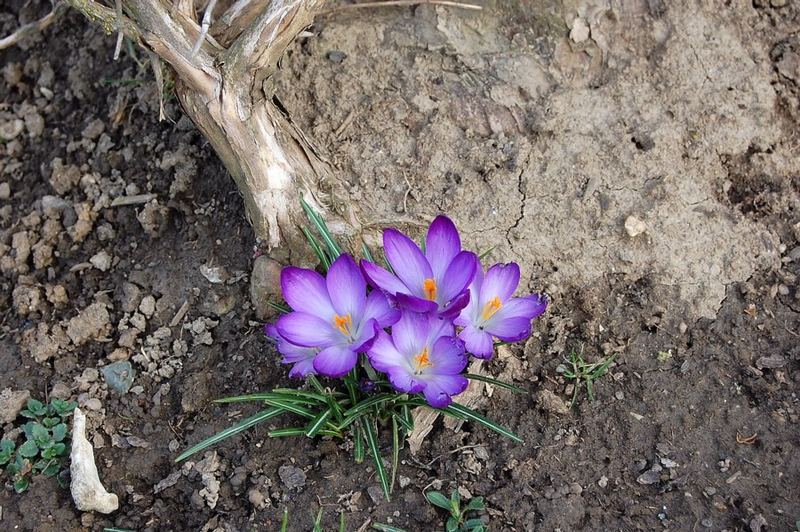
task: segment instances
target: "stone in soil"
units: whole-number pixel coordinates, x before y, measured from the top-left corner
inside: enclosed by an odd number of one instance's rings
[[[126,361],[120,361],[108,365],[101,368],[101,372],[105,380],[109,387],[121,394],[127,393],[132,388],[134,377],[134,371],[130,363]]]
[[[302,469],[290,465],[279,466],[278,474],[284,485],[290,490],[303,487],[306,483],[306,476]]]
[[[14,390],[7,388],[0,391],[0,425],[10,423],[14,421],[25,406],[27,401],[30,397],[30,392],[26,390]]]
[[[101,337],[108,333],[111,327],[108,311],[103,303],[96,302],[90,305],[70,320],[67,326],[67,334],[72,341],[76,346],[80,346],[90,341]]]

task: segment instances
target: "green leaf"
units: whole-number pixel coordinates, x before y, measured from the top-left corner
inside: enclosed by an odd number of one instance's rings
[[[470,380],[482,381],[513,392],[516,393],[526,394],[528,391],[522,388],[516,386],[512,384],[489,377],[482,375],[474,374],[470,374],[468,373],[463,375]]]
[[[313,526],[313,532],[323,532],[322,525],[323,508],[321,506],[320,508],[315,519]]]
[[[462,528],[467,531],[476,531],[483,530],[484,525],[482,520],[478,518],[472,518],[474,519],[469,519],[465,521]]]
[[[314,236],[310,232],[306,227],[300,227],[305,236],[307,240],[309,245],[314,253],[318,258],[323,267],[327,271],[329,268],[331,263],[330,259]]]
[[[61,420],[57,417],[46,417],[42,419],[42,425],[46,428],[51,428],[58,424]]]
[[[15,442],[5,439],[0,441],[0,467],[10,462],[13,455],[16,447]]]
[[[372,263],[376,263],[371,252],[369,248],[364,241],[363,243],[362,241],[362,253],[365,259]]]
[[[320,234],[327,247],[331,258],[335,260],[337,258],[341,255],[341,249],[334,239],[321,216],[315,212],[305,200],[301,197],[300,201],[305,213],[312,222]]]
[[[230,427],[202,441],[185,451],[176,458],[174,462],[179,462],[194,454],[226,439],[242,432],[255,425],[284,413],[286,410],[282,408],[271,408],[261,411],[252,416],[244,419]]]
[[[365,456],[365,449],[364,445],[363,432],[360,424],[353,425],[354,454],[354,460],[357,464],[361,464],[364,460]]]
[[[451,506],[450,501],[447,497],[440,492],[436,491],[430,491],[424,494],[427,500],[432,504],[448,511],[450,511]]]
[[[400,443],[398,422],[397,421],[396,416],[392,416],[392,465],[390,485],[390,492],[393,492],[393,488],[395,484],[396,476],[399,460]]]
[[[30,484],[29,478],[25,477],[20,477],[14,481],[13,485],[14,489],[17,493],[21,493],[27,490]]]
[[[285,508],[284,511],[281,526],[281,532],[285,532],[287,531],[288,523],[288,508]]]
[[[397,393],[381,393],[370,398],[359,402],[343,413],[346,420],[346,418],[360,414],[371,408],[386,402],[393,400],[397,398]]]
[[[346,532],[346,525],[344,512],[340,513],[339,532]]]
[[[369,447],[375,463],[377,473],[387,501],[390,501],[390,491],[389,482],[379,449],[374,427],[373,424],[374,420],[370,418],[364,417],[360,420]]]
[[[406,530],[401,528],[386,524],[378,523],[374,523],[372,526],[373,529],[383,532],[406,532]]]
[[[42,474],[46,476],[50,477],[54,476],[58,474],[60,470],[60,464],[56,461],[52,461],[42,470]]]
[[[77,403],[71,401],[67,401],[59,399],[54,399],[50,402],[52,407],[62,418],[70,415],[77,405]]]
[[[498,246],[493,246],[488,249],[480,254],[478,258],[481,261],[489,255]]]
[[[291,310],[287,305],[270,301],[266,301],[267,306],[268,306],[277,311],[283,314],[285,314],[291,312]]]
[[[276,429],[268,432],[267,436],[271,438],[291,437],[298,436],[304,436],[306,432],[306,429],[301,427],[288,427],[286,428]]]
[[[325,397],[320,395],[309,392],[304,392],[297,390],[287,390],[283,391],[276,391],[250,394],[238,396],[227,397],[213,400],[215,403],[222,404],[257,401],[277,400],[281,401],[315,406],[326,402]]]
[[[37,441],[37,443],[47,441],[51,439],[50,433],[45,427],[38,423],[35,423],[31,428],[31,435],[33,439]]]
[[[36,415],[44,415],[46,412],[46,408],[41,401],[31,398],[27,402],[27,410]]]
[[[53,439],[55,442],[59,442],[63,441],[66,436],[68,429],[67,424],[61,423],[53,427],[52,432]]]
[[[449,517],[446,523],[446,532],[457,532],[458,528],[458,521],[453,517]]]
[[[314,419],[317,415],[307,408],[301,406],[295,402],[289,401],[282,399],[273,399],[271,398],[264,401],[268,405],[278,408],[282,408],[286,411],[291,412],[310,419]]]
[[[460,493],[456,487],[451,494],[451,498],[450,499],[451,503],[451,507],[457,515],[459,513],[460,501]]]
[[[311,422],[306,432],[306,436],[313,438],[325,425],[332,414],[332,410],[329,406],[329,408],[322,412],[315,418]]]
[[[519,443],[524,443],[523,439],[507,429],[484,417],[473,410],[457,403],[453,403],[440,411],[455,417],[467,419],[479,423],[492,430]]]
[[[39,449],[35,441],[31,440],[26,440],[18,449],[17,451],[20,456],[27,458],[31,458],[35,456],[39,453]]]
[[[485,507],[484,501],[482,497],[473,497],[469,502],[464,511],[477,510],[483,510]]]

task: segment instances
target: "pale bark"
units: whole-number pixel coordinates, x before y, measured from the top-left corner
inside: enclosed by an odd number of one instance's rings
[[[173,5],[161,0],[123,0],[124,16],[120,21],[114,11],[93,0],[66,0],[73,6],[110,33],[120,30],[150,50],[171,66],[176,76],[176,94],[185,112],[210,142],[237,184],[243,198],[247,215],[255,231],[277,258],[286,258],[305,249],[299,228],[304,222],[299,201],[301,196],[320,211],[325,212],[318,184],[330,177],[330,168],[276,103],[270,81],[285,50],[298,34],[312,22],[313,15],[323,4],[325,0],[239,0],[230,5],[202,39],[196,11],[205,7],[190,0],[177,0]]]

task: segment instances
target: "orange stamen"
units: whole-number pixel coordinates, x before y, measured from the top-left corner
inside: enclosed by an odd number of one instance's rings
[[[351,335],[350,334],[350,330],[352,326],[352,319],[349,313],[343,316],[336,314],[333,319],[334,324],[341,333],[347,336]]]
[[[437,296],[437,288],[436,281],[431,278],[426,278],[423,283],[423,288],[426,299],[433,301],[435,301]]]
[[[422,370],[433,365],[430,361],[429,356],[429,350],[426,346],[421,353],[414,358],[414,360],[416,367],[416,373],[418,373]]]
[[[482,318],[484,321],[489,319],[502,307],[502,303],[499,297],[495,296],[485,305],[482,311]]]

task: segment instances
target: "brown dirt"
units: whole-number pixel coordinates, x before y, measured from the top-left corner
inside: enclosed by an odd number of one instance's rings
[[[265,439],[266,426],[229,441],[184,470],[171,462],[180,449],[216,432],[250,410],[210,404],[211,398],[287,385],[286,372],[262,336],[249,299],[247,276],[257,249],[237,192],[216,158],[172,100],[166,102],[170,122],[157,122],[157,95],[143,53],[112,62],[113,41],[72,13],[21,47],[0,52],[0,133],[17,133],[0,144],[0,194],[7,182],[11,197],[0,199],[0,384],[41,397],[64,385],[81,405],[101,406],[90,413],[101,477],[122,503],[112,516],[81,514],[54,481],[37,479],[25,495],[0,490],[1,529],[35,530],[101,529],[110,526],[140,530],[274,530],[288,507],[292,530],[307,530],[320,503],[330,530],[342,510],[352,531],[370,519],[414,530],[437,529],[443,518],[422,499],[421,491],[433,481],[486,497],[493,530],[616,529],[741,530],[791,530],[800,518],[797,388],[800,383],[800,159],[797,152],[800,111],[800,6],[766,1],[702,8],[690,3],[649,1],[609,9],[604,2],[487,1],[481,13],[425,7],[337,12],[318,19],[314,37],[298,40],[285,59],[278,93],[296,121],[334,160],[349,201],[358,202],[367,222],[417,229],[439,211],[451,214],[476,250],[498,245],[491,258],[520,261],[529,289],[546,289],[555,301],[531,340],[489,365],[489,372],[509,374],[532,395],[514,397],[497,389],[481,408],[527,440],[519,446],[469,424],[456,434],[437,425],[416,457],[404,451],[399,475],[409,479],[389,503],[371,499],[377,480],[368,465],[353,466],[347,447],[326,441]],[[592,359],[616,353],[616,364],[596,385],[596,398],[560,415],[542,390],[568,401],[568,388],[556,369],[572,349],[581,349]],[[119,358],[130,358],[138,372],[131,392],[119,396],[91,371]],[[0,7],[1,33],[46,12],[46,3],[11,1]],[[113,197],[155,193],[155,204],[110,208]],[[569,38],[576,17],[588,22],[591,37],[578,44]],[[227,282],[211,284],[200,266],[223,268]],[[300,468],[302,486],[290,489],[284,465]],[[632,216],[644,223],[645,232],[631,237],[624,224]],[[180,324],[169,325],[185,301],[190,309]]]

